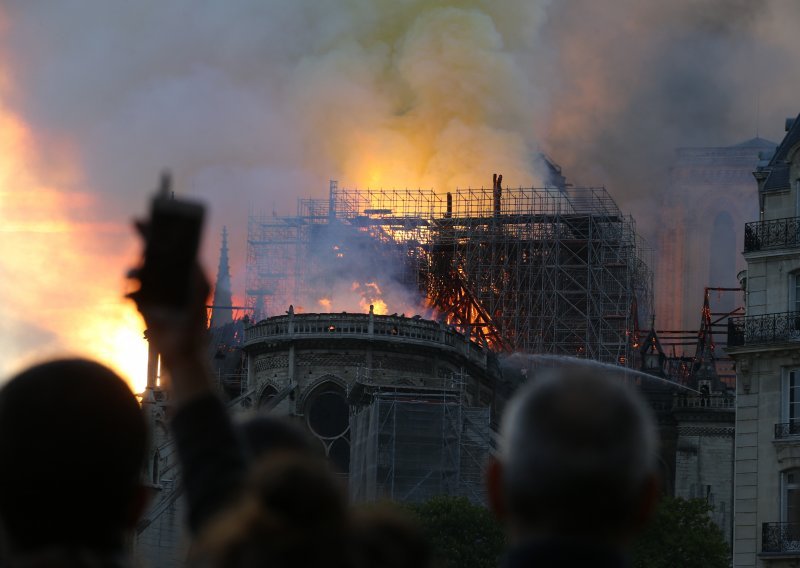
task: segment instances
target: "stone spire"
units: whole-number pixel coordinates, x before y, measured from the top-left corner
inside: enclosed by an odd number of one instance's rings
[[[232,303],[231,280],[228,257],[227,232],[226,226],[222,229],[222,238],[218,270],[216,282],[214,289],[213,306],[210,325],[212,327],[220,327],[232,322]]]

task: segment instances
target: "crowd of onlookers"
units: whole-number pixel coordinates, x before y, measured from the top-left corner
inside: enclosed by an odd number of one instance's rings
[[[152,341],[170,378],[176,409],[171,425],[181,464],[192,541],[187,564],[205,567],[263,566],[432,567],[435,558],[424,534],[412,520],[391,507],[351,507],[340,481],[304,433],[275,417],[261,416],[236,425],[214,389],[206,353],[205,285],[198,284],[194,299],[182,313],[162,313],[140,306]],[[648,410],[634,391],[589,366],[542,373],[519,390],[503,415],[496,453],[485,466],[488,505],[507,531],[507,551],[499,562],[506,566],[626,566],[629,543],[654,511],[658,495],[655,426]],[[0,391],[0,566],[41,567],[98,567],[131,565],[132,534],[148,503],[148,489],[142,482],[148,435],[138,402],[122,378],[98,363],[79,359],[54,361],[32,367],[9,380]]]

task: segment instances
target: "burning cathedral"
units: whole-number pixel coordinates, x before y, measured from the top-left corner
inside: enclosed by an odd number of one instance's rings
[[[490,188],[459,190],[443,194],[427,191],[347,190],[332,181],[326,199],[300,199],[296,216],[249,216],[245,306],[232,306],[226,239],[224,235],[211,316],[211,358],[232,412],[259,411],[294,417],[312,433],[339,472],[347,477],[351,498],[357,502],[386,498],[420,501],[439,494],[460,495],[482,503],[481,469],[492,449],[498,420],[506,400],[534,366],[520,354],[579,357],[657,374],[665,363],[655,338],[640,326],[652,312],[649,254],[630,216],[623,214],[605,188],[568,187],[556,166],[551,164],[551,183],[541,188],[508,188],[496,174]],[[142,401],[157,435],[148,471],[161,496],[143,522],[135,543],[141,557],[163,556],[168,542],[176,552],[183,502],[174,451],[166,426],[170,411],[168,393],[160,390],[155,363]]]

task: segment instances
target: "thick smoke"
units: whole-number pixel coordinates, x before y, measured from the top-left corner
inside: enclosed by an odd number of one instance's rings
[[[542,137],[549,151],[561,162],[571,180],[586,184],[605,184],[620,203],[640,220],[639,226],[649,237],[653,236],[659,202],[667,198],[668,178],[676,147],[732,145],[757,135],[779,142],[784,118],[800,112],[795,94],[800,63],[792,54],[800,47],[800,38],[794,31],[800,19],[800,7],[797,3],[744,0],[679,0],[668,2],[622,0],[611,3],[574,0],[554,3],[541,39],[555,54],[548,71],[555,80],[550,91],[549,120]]]
[[[435,315],[425,304],[425,300],[416,289],[415,276],[404,259],[403,249],[358,230],[352,226],[334,221],[328,224],[316,226],[311,235],[308,250],[304,251],[302,281],[298,298],[294,298],[296,310],[307,312],[346,312],[367,313],[372,305],[375,314],[402,313],[409,317],[419,314],[429,317]]]
[[[61,7],[46,3],[12,2],[7,8],[3,45],[15,90],[12,103],[39,134],[76,143],[88,186],[108,197],[104,210],[117,218],[140,206],[159,169],[172,166],[184,191],[207,197],[215,207],[213,222],[239,227],[248,206],[290,212],[296,195],[323,191],[327,178],[338,178],[344,186],[453,188],[481,184],[490,172],[502,171],[511,186],[541,183],[535,166],[537,150],[547,150],[579,184],[607,184],[620,201],[653,194],[676,145],[730,143],[755,132],[757,98],[760,93],[762,131],[777,137],[781,116],[794,112],[791,87],[778,88],[799,66],[790,57],[799,41],[791,33],[800,10],[795,4],[746,0],[707,0],[594,2],[589,0],[514,2],[416,0],[242,1],[204,7],[185,1],[114,4],[92,1]],[[235,251],[236,272],[241,272],[242,251]],[[231,242],[244,243],[240,229]]]
[[[124,227],[133,214],[140,213],[162,167],[173,169],[179,191],[209,200],[211,230],[204,251],[206,267],[215,267],[219,228],[229,226],[234,290],[239,302],[244,285],[245,219],[249,211],[293,212],[296,196],[324,196],[329,177],[348,187],[432,187],[443,192],[458,186],[482,186],[492,172],[502,172],[508,186],[542,184],[536,156],[542,149],[563,165],[570,182],[606,186],[626,210],[633,209],[646,233],[666,186],[667,169],[675,146],[733,143],[755,135],[758,113],[762,136],[778,139],[783,117],[796,113],[800,8],[796,3],[743,0],[617,0],[608,3],[591,0],[530,1],[446,0],[246,0],[202,5],[192,1],[107,3],[95,0],[65,3],[9,1],[0,7],[0,111],[19,118],[32,135],[25,162],[40,186],[65,195],[88,194],[90,206],[75,208],[69,202],[60,210],[66,221],[117,226],[103,233],[104,251],[86,257],[86,264],[118,275],[127,261],[119,251],[132,249]],[[12,212],[14,199],[3,193],[0,222],[25,214]],[[30,231],[6,231],[4,251],[14,248]],[[66,159],[73,165],[68,184],[49,164]],[[26,190],[12,169],[5,192]],[[0,290],[11,305],[26,287]],[[61,242],[92,242],[88,232]],[[61,277],[80,282],[85,269]],[[7,258],[2,270],[20,272]]]
[[[519,62],[530,52],[544,13],[537,2],[504,8],[495,3],[469,0],[455,2],[371,0],[310,1],[243,1],[199,9],[194,1],[111,4],[85,1],[80,9],[19,2],[8,7],[9,32],[3,43],[18,87],[13,102],[38,133],[70,139],[78,146],[89,186],[108,196],[106,212],[118,217],[140,208],[161,167],[172,167],[181,190],[207,198],[213,205],[213,222],[233,227],[232,244],[244,242],[243,219],[249,207],[290,213],[296,196],[323,192],[330,177],[347,186],[448,188],[481,184],[492,171],[501,171],[518,186],[540,183],[535,167],[537,101],[542,100],[531,74],[523,72]],[[234,251],[234,272],[241,272],[242,251]]]

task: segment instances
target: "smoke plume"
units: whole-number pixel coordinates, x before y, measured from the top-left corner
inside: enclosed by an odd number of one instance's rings
[[[540,150],[553,156],[573,183],[607,186],[625,209],[633,208],[647,230],[646,215],[663,196],[667,168],[674,146],[733,143],[755,135],[757,107],[762,136],[778,139],[783,116],[795,114],[799,9],[792,3],[740,0],[615,1],[361,0],[241,1],[200,5],[192,1],[113,3],[87,0],[69,4],[9,1],[0,12],[0,116],[19,125],[25,136],[5,141],[0,222],[3,228],[3,332],[15,352],[31,354],[37,344],[23,323],[41,327],[56,345],[72,349],[80,342],[65,339],[100,306],[96,287],[75,286],[91,280],[117,292],[122,288],[120,273],[133,260],[135,244],[125,225],[134,214],[141,214],[161,168],[174,170],[178,192],[204,198],[211,205],[210,228],[204,250],[206,267],[215,267],[220,226],[229,226],[235,301],[242,301],[246,216],[253,209],[291,213],[297,196],[324,196],[329,177],[345,186],[450,188],[486,185],[490,173],[502,172],[508,186],[540,185],[545,179],[537,161]],[[63,227],[58,237],[39,230],[40,249],[28,252],[25,245],[42,222]],[[59,260],[69,247],[75,263],[61,269]],[[56,297],[63,314],[47,312]],[[41,281],[35,274],[57,274]]]
[[[790,54],[800,46],[800,39],[792,31],[800,20],[800,7],[797,3],[739,0],[681,0],[670,2],[626,0],[610,3],[579,0],[553,4],[541,40],[554,51],[549,72],[554,79],[547,125],[541,135],[549,152],[559,160],[572,181],[585,184],[605,184],[620,203],[640,220],[639,226],[652,241],[659,202],[667,198],[669,170],[677,147],[732,145],[757,135],[780,142],[784,118],[800,112],[793,94],[800,65]]]

